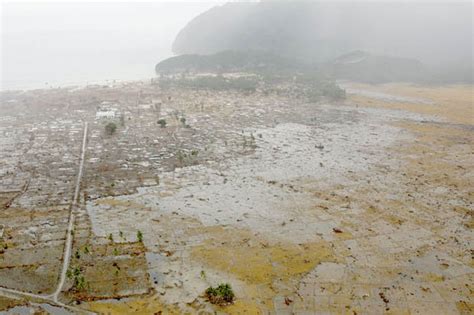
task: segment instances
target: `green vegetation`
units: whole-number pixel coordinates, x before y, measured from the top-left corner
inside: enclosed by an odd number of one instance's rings
[[[326,82],[326,83],[322,85],[321,89],[322,91],[322,95],[331,99],[336,100],[342,100],[346,98],[346,94],[345,90],[340,88],[338,85],[333,82]]]
[[[383,51],[388,54],[417,57],[439,67],[439,73],[427,73],[419,64],[390,58],[378,58],[374,56],[364,60],[356,58],[346,63],[345,58],[332,67],[339,79],[347,78],[371,82],[381,82],[417,79],[451,82],[473,82],[472,45],[472,6],[470,1],[454,6],[447,3],[442,8],[438,6],[419,6],[419,1],[413,1],[405,6],[375,5],[368,3],[355,5],[350,1],[259,1],[248,4],[236,3],[232,2],[214,7],[194,18],[178,34],[172,46],[173,51],[178,57],[169,59],[157,65],[156,71],[167,71],[171,68],[182,70],[208,72],[210,68],[228,72],[236,67],[247,72],[249,68],[259,69],[261,67],[271,68],[275,64],[270,56],[275,53],[289,60],[304,62],[317,66],[333,61],[337,57],[357,49],[376,51]],[[445,15],[459,18],[456,23],[448,23],[442,28],[438,28],[440,11]],[[261,62],[253,62],[253,57],[244,55],[252,50],[258,51],[255,55],[268,55],[268,57],[255,59]],[[404,28],[409,32],[404,32],[402,46],[400,42],[400,21],[404,21]],[[432,30],[436,30],[436,36],[429,36]],[[368,29],[378,30],[374,32],[363,31]],[[458,40],[453,44],[454,34]],[[349,12],[347,16],[340,13]],[[229,49],[236,50],[230,54]],[[385,14],[387,10],[392,14]]]
[[[139,229],[137,232],[137,238],[139,242],[143,242],[143,235],[141,231]]]
[[[110,233],[108,237],[109,241],[112,242],[114,241],[112,233]]]
[[[221,90],[238,90],[248,92],[254,92],[257,86],[257,82],[256,78],[243,77],[235,78],[226,78],[222,76],[204,76],[190,79],[182,78],[177,79],[163,78],[159,80],[160,86],[164,88],[177,87],[183,88],[198,89]]]
[[[115,133],[117,128],[116,124],[112,122],[109,122],[109,123],[105,125],[105,130],[106,134],[111,135]]]
[[[230,285],[231,284],[225,283],[227,284],[221,284],[218,286],[214,288],[215,287],[209,287],[205,292],[207,298],[208,298],[211,303],[219,305],[225,305],[229,304],[233,302],[235,298],[235,295]]]
[[[182,73],[193,72],[204,73],[242,72],[248,72],[261,74],[266,73],[272,73],[293,72],[304,67],[299,62],[284,58],[275,54],[257,50],[251,51],[238,51],[226,50],[214,54],[206,55],[197,55],[199,54],[177,56],[169,58],[156,65],[155,69],[157,74]]]
[[[296,95],[299,97],[305,98],[310,102],[317,102],[323,99],[336,100],[343,100],[346,96],[345,90],[341,89],[336,83],[324,74],[309,69],[303,72],[282,74],[268,73],[262,75],[256,76],[233,78],[227,78],[221,75],[213,76],[204,76],[192,78],[164,78],[160,79],[160,83],[164,89],[170,87],[181,88],[219,90],[237,90],[243,92],[255,92],[259,85],[263,93],[267,95],[271,93]],[[175,114],[176,118],[186,127],[186,119]],[[179,152],[177,157],[182,165],[184,159]],[[162,127],[166,124],[163,120]]]
[[[161,128],[165,128],[167,124],[166,120],[164,119],[160,119],[156,122],[160,125]]]
[[[317,102],[323,98],[327,98],[331,100],[342,100],[346,98],[346,92],[333,82],[327,81],[320,82],[317,85],[311,86],[309,90],[305,92],[306,96],[310,102]]]
[[[84,277],[80,268],[79,267],[75,267],[67,270],[66,275],[68,279],[72,279],[73,281],[73,289],[77,291],[80,291],[85,290],[88,284]]]

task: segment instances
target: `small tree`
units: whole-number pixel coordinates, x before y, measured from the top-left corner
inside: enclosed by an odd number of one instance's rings
[[[166,120],[164,119],[159,119],[157,123],[159,124],[161,128],[165,128],[167,123],[166,124]]]
[[[112,122],[108,123],[105,127],[105,130],[108,135],[111,135],[115,133],[117,128],[116,124]]]

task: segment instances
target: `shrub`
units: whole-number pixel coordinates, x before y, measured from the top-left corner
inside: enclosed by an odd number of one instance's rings
[[[227,284],[221,284],[215,288],[214,287],[210,287],[205,291],[206,295],[206,296],[212,304],[223,305],[232,304],[235,298],[235,295],[230,285],[231,284],[225,283]]]
[[[111,135],[115,133],[117,128],[116,124],[112,122],[108,123],[105,127],[105,130],[108,135]]]
[[[77,291],[80,291],[85,289],[87,285],[87,282],[84,277],[80,268],[79,267],[75,267],[75,268],[67,270],[66,275],[68,278],[73,280],[73,289]]]
[[[165,128],[167,123],[165,119],[159,119],[157,123],[159,124],[161,128]]]
[[[333,100],[341,100],[346,98],[346,94],[345,90],[340,88],[336,83],[332,82],[327,82],[324,84],[322,84],[321,89],[322,95],[329,98]]]

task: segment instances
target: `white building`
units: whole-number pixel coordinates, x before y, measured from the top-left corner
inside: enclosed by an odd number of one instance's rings
[[[111,119],[115,119],[117,115],[117,114],[116,110],[100,110],[96,112],[96,120]]]

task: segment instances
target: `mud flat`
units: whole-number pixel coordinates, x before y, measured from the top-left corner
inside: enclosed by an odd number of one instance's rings
[[[257,92],[249,94],[185,90],[162,90],[143,84],[130,84],[119,88],[89,89],[70,92],[83,100],[86,92],[100,101],[116,98],[116,109],[129,114],[114,136],[104,136],[102,124],[93,119],[95,107],[73,102],[91,128],[76,226],[70,266],[78,269],[78,276],[69,278],[60,297],[63,302],[85,310],[101,313],[208,313],[251,314],[284,313],[468,314],[473,312],[473,200],[473,148],[474,132],[472,95],[465,86],[429,87],[406,85],[367,85],[344,83],[349,93],[345,101],[312,103],[287,95]],[[237,295],[234,304],[221,307],[210,304],[203,294],[207,287],[229,282]],[[1,286],[13,286],[14,270],[21,267],[15,257],[20,254],[7,249],[2,257],[9,258],[0,267],[4,275]],[[27,196],[35,192],[27,190],[23,194],[7,192],[3,195],[6,203],[15,198],[5,217],[12,221],[15,207],[30,207]],[[28,219],[19,217],[18,222],[6,227],[7,243],[23,244],[14,233],[28,224]],[[0,303],[2,309],[29,308],[21,302],[4,298]],[[64,237],[63,233],[58,241],[56,269],[59,265]],[[66,230],[65,210],[57,214],[61,219],[60,231]],[[158,127],[157,118],[165,118],[168,126]],[[10,157],[9,167],[14,168],[19,157]],[[26,285],[25,271],[20,271],[17,277]],[[151,100],[160,97],[159,110]],[[54,283],[57,270],[49,269]],[[77,285],[84,276],[87,286]],[[38,220],[39,213],[36,209],[32,220]]]
[[[419,93],[389,93],[371,86],[370,93],[361,93],[370,103],[361,103],[359,94],[353,93],[344,104],[302,104],[292,109],[300,115],[288,115],[273,127],[236,130],[251,139],[254,152],[246,156],[181,168],[159,174],[160,185],[139,189],[135,194],[97,199],[86,204],[96,235],[117,234],[121,228],[131,234],[136,230],[143,231],[149,269],[159,301],[182,310],[213,310],[202,296],[207,287],[222,282],[232,283],[238,297],[236,304],[218,310],[230,313],[249,312],[331,312],[416,313],[439,312],[456,314],[472,311],[472,200],[472,128],[459,125],[444,114],[451,103]],[[417,106],[435,107],[429,110],[418,110]]]

